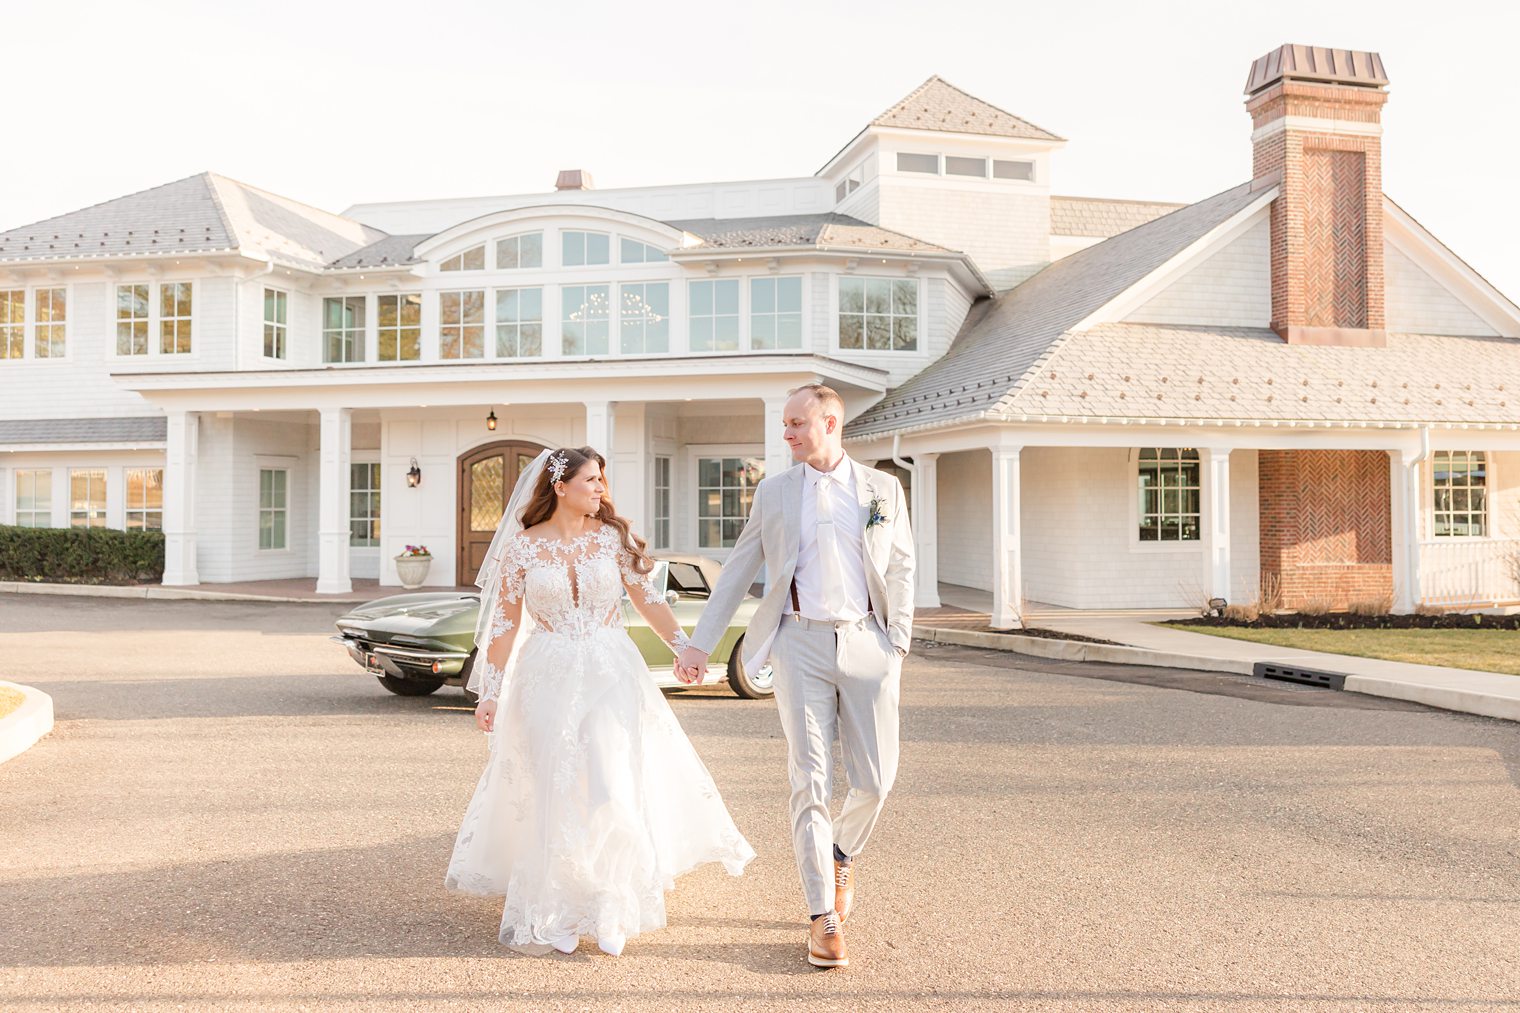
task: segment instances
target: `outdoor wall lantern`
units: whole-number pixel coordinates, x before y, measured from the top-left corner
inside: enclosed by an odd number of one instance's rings
[[[410,463],[410,467],[406,474],[406,479],[408,486],[414,488],[420,485],[421,477],[421,472],[416,459],[411,457]]]
[[[492,409],[486,420],[486,425],[488,430],[493,431],[497,430],[497,417]]]

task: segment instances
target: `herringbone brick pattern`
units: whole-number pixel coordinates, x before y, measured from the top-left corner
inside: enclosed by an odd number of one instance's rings
[[[1364,155],[1353,151],[1312,150],[1304,152],[1302,184],[1304,188],[1304,276],[1305,322],[1307,326],[1366,328],[1367,312]]]

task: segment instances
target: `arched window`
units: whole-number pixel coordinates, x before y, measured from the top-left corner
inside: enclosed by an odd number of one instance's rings
[[[483,244],[464,251],[457,255],[441,263],[439,269],[446,272],[484,270],[485,266],[485,248]]]

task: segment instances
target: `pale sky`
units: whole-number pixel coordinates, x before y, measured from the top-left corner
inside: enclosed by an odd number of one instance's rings
[[[1517,200],[1520,4],[1489,2],[1111,2],[923,2],[617,3],[431,2],[90,3],[7,4],[0,76],[10,146],[0,178],[0,231],[207,170],[336,212],[359,202],[548,191],[560,168],[587,168],[600,188],[810,175],[870,120],[933,74],[1068,139],[1052,166],[1056,194],[1195,201],[1250,177],[1250,126],[1241,94],[1251,60],[1285,42],[1379,51],[1390,77],[1383,152],[1384,190],[1515,302],[1520,302],[1520,204]]]

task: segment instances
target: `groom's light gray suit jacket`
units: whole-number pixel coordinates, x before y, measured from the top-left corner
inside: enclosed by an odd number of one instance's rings
[[[695,646],[709,654],[721,638],[739,604],[764,564],[767,589],[744,637],[743,663],[748,670],[764,663],[790,600],[790,590],[798,559],[805,466],[798,463],[782,473],[765,478],[756,487],[747,524],[725,562],[720,578],[691,637]],[[857,522],[861,529],[867,587],[874,617],[894,646],[905,652],[910,648],[913,617],[914,548],[902,487],[895,477],[851,460],[858,502]],[[868,527],[873,500],[885,521]]]

